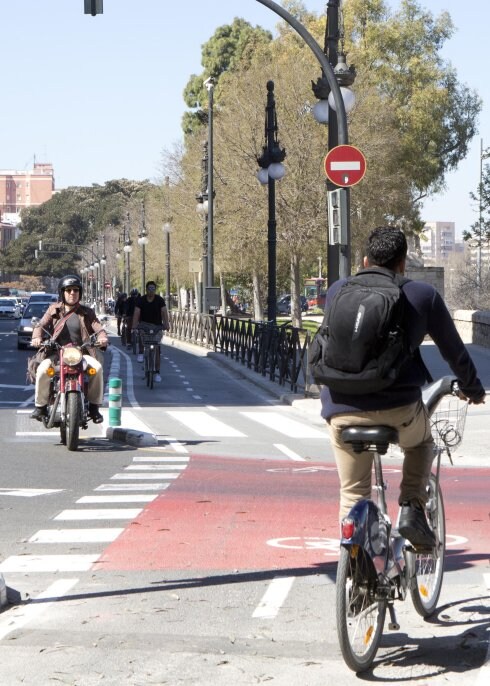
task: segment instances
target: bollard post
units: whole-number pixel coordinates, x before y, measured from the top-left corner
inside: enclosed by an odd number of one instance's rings
[[[109,426],[121,426],[122,393],[122,380],[119,378],[109,378]]]

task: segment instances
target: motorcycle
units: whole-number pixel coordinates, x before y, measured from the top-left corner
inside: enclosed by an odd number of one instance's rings
[[[88,364],[83,355],[84,349],[98,345],[97,338],[102,330],[91,335],[89,339],[80,346],[71,344],[61,345],[51,336],[49,332],[43,329],[49,337],[42,345],[49,357],[51,352],[57,352],[58,360],[52,360],[51,366],[47,369],[47,373],[51,380],[47,414],[43,419],[44,426],[48,429],[59,426],[60,432],[60,442],[65,445],[70,452],[78,450],[80,429],[87,429],[89,418],[89,403],[87,397],[88,383],[89,377],[96,374],[96,370]],[[33,318],[32,322],[35,327],[39,323],[39,319]]]

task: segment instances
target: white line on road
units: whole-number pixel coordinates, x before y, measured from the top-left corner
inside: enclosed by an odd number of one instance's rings
[[[118,519],[134,519],[142,512],[142,508],[117,508],[115,509],[94,509],[74,510],[68,509],[63,511],[53,518],[56,521],[62,521],[95,520]]]
[[[127,494],[123,495],[114,495],[92,496],[84,496],[77,500],[75,504],[89,504],[128,503],[147,502],[151,502],[158,497],[156,494],[151,495],[145,494]]]
[[[112,476],[111,479],[127,480],[132,479],[136,480],[141,479],[176,479],[181,475],[178,473],[151,473],[145,472],[147,473],[119,473]]]
[[[133,462],[168,462],[176,465],[176,468],[182,466],[177,463],[183,463],[187,464],[191,458],[185,456],[179,457],[170,456],[166,455],[154,456],[146,456],[133,456]]]
[[[277,577],[272,580],[260,602],[252,616],[253,618],[270,619],[275,618],[288,595],[291,588],[295,580],[295,577]]]
[[[304,461],[304,458],[299,455],[290,449],[286,446],[282,444],[274,444],[274,448],[275,447],[282,452],[291,459],[295,461]]]
[[[12,612],[5,613],[0,622],[0,640],[4,639],[9,634],[21,628],[33,619],[46,612],[54,602],[58,601],[62,597],[72,588],[78,583],[78,579],[60,579],[51,584],[45,591],[32,600],[30,604],[21,606],[18,608],[22,614],[21,615],[12,617]],[[45,599],[51,599],[53,602],[45,602]],[[44,601],[37,604],[35,601]]]
[[[286,436],[293,438],[318,438],[325,440],[326,431],[323,432],[310,426],[305,423],[301,423],[292,419],[289,415],[276,412],[240,412],[240,414],[271,429],[279,432]]]
[[[186,426],[196,434],[205,437],[245,437],[245,434],[222,422],[210,416],[208,413],[200,411],[170,411],[167,413]]]
[[[32,543],[84,543],[113,542],[124,530],[124,528],[99,528],[97,529],[63,529],[59,530],[45,529],[41,529],[28,540]]]
[[[186,465],[180,465],[172,464],[168,465],[160,464],[142,464],[140,463],[135,465],[130,465],[124,468],[127,471],[140,471],[177,470],[177,469],[184,470],[186,467]]]
[[[99,554],[82,554],[78,555],[21,555],[8,557],[4,562],[0,563],[0,572],[28,573],[39,572],[76,572],[89,571],[92,566],[99,558]]]
[[[102,484],[94,489],[96,491],[157,491],[166,489],[171,484],[167,483],[145,483],[141,484]]]

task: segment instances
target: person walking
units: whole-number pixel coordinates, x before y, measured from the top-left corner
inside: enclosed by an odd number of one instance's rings
[[[345,517],[355,503],[362,499],[371,497],[372,453],[355,454],[351,445],[342,442],[341,431],[349,425],[385,425],[395,428],[399,434],[399,443],[404,452],[404,457],[399,499],[401,510],[398,532],[416,547],[432,547],[436,541],[423,513],[427,497],[427,486],[434,454],[434,449],[429,418],[422,401],[421,390],[426,381],[427,372],[419,355],[415,354],[405,364],[393,384],[383,390],[367,394],[350,394],[332,390],[325,386],[321,390],[322,417],[328,422],[340,483],[340,518]],[[433,286],[424,282],[405,279],[401,288],[406,304],[404,312],[404,328],[409,338],[411,351],[418,350],[426,335],[430,336],[451,368],[459,383],[460,395],[475,404],[485,403],[485,390],[477,375],[476,369],[441,296]],[[390,226],[376,228],[370,233],[367,243],[363,271],[376,272],[393,281],[394,274],[404,275],[407,252],[407,242],[403,232]],[[331,285],[326,294],[326,310],[347,280],[343,279]]]

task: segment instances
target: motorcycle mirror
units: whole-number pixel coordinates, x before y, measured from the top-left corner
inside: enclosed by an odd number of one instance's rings
[[[40,320],[38,317],[33,317],[31,320],[31,324],[35,325],[39,324]]]

